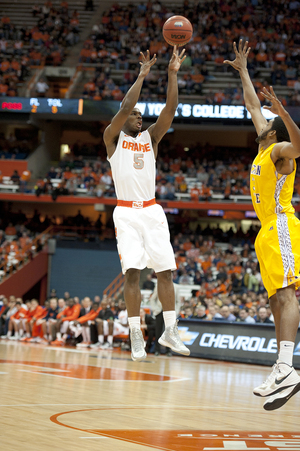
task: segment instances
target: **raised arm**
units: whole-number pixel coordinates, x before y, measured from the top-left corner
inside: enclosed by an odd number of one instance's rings
[[[274,147],[272,151],[272,159],[274,163],[279,160],[286,159],[292,159],[300,157],[300,131],[298,127],[295,122],[294,122],[277,97],[272,87],[270,87],[270,93],[265,87],[263,90],[262,95],[273,105],[269,106],[264,106],[264,108],[279,116],[283,121],[286,127],[290,137],[291,142],[286,141],[277,143]]]
[[[233,47],[236,57],[234,61],[225,60],[224,63],[230,65],[239,72],[241,78],[243,89],[245,104],[247,109],[251,115],[253,123],[255,127],[258,135],[266,125],[267,121],[261,112],[261,105],[259,100],[257,96],[253,85],[250,78],[247,68],[247,58],[250,51],[251,47],[248,47],[248,41],[245,42],[244,47],[242,39],[239,42],[239,50],[238,50],[235,42],[233,43]]]
[[[148,129],[151,137],[154,150],[156,157],[157,153],[157,146],[162,138],[166,133],[170,127],[172,123],[178,104],[178,88],[177,73],[182,63],[186,57],[184,54],[185,50],[183,49],[179,55],[178,51],[177,46],[174,46],[173,53],[169,63],[168,70],[168,83],[166,103],[165,107],[162,110],[155,124],[151,125]]]
[[[156,61],[156,56],[155,54],[151,60],[149,50],[147,50],[146,57],[141,51],[142,60],[140,63],[140,71],[137,79],[125,96],[123,100],[119,111],[113,118],[109,126],[105,129],[103,138],[109,154],[110,147],[115,141],[128,117],[135,106],[139,98],[140,92],[145,78],[148,74],[152,66]]]

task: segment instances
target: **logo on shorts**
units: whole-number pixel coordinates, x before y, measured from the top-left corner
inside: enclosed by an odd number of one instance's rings
[[[136,208],[138,209],[143,208],[143,201],[133,201],[132,204],[132,208]]]
[[[272,225],[269,230],[270,231],[274,229],[274,227]]]

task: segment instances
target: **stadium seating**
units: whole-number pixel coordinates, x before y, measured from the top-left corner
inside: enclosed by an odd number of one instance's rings
[[[87,58],[82,56],[80,62],[81,80],[73,92],[74,97],[83,94],[87,98],[93,98],[97,92],[97,99],[103,98],[101,84],[97,87],[97,79],[100,73],[105,73],[126,93],[126,83],[124,86],[124,71],[135,77],[137,56],[130,52],[129,46],[126,42],[126,18],[132,16],[134,23],[134,34],[132,38],[145,51],[147,34],[145,30],[151,25],[151,46],[155,37],[158,41],[158,61],[152,71],[156,79],[165,73],[168,58],[163,41],[160,27],[166,18],[173,14],[181,14],[191,18],[195,28],[194,39],[186,45],[187,55],[191,56],[191,61],[185,62],[180,90],[180,101],[195,101],[203,103],[225,103],[242,104],[242,99],[235,90],[242,85],[234,70],[223,64],[223,59],[233,59],[232,41],[242,37],[249,37],[250,43],[253,49],[249,56],[251,77],[262,82],[275,84],[277,93],[285,103],[291,101],[300,103],[300,99],[293,98],[294,91],[292,82],[296,80],[296,73],[293,80],[285,83],[282,77],[279,83],[273,83],[273,66],[286,60],[286,67],[297,67],[299,57],[297,50],[298,41],[288,43],[281,57],[272,39],[274,31],[268,29],[263,7],[263,3],[259,1],[252,5],[240,5],[234,12],[241,24],[239,29],[227,14],[226,6],[231,10],[230,6],[222,5],[223,15],[216,16],[209,2],[198,2],[197,7],[188,2],[184,3],[180,1],[148,4],[147,14],[137,2],[128,7],[128,2],[121,1],[106,11],[98,22],[100,31],[94,27],[83,48],[96,49],[95,55]],[[294,12],[277,1],[275,6],[284,11],[285,19],[279,15],[274,18],[277,27],[275,32],[285,34],[289,26],[297,28],[293,20],[288,27],[287,17],[292,18]],[[187,89],[185,79],[189,75],[196,78],[197,66],[204,79],[200,86]],[[127,66],[120,69],[120,48],[125,48]],[[260,48],[264,49],[264,43],[268,44],[268,38],[270,38],[270,48],[265,58],[261,58]],[[160,99],[154,91],[149,91],[149,100]],[[259,28],[262,23],[268,31],[263,34],[254,31]],[[233,31],[225,33],[225,28],[230,22]],[[116,43],[115,35],[120,36],[120,42]],[[106,45],[111,35],[110,43],[103,48],[103,41]],[[97,89],[88,90],[94,83]],[[294,46],[295,52],[289,50]],[[118,19],[123,16],[123,22]],[[201,18],[206,16],[206,22]],[[110,27],[108,32],[107,23]]]

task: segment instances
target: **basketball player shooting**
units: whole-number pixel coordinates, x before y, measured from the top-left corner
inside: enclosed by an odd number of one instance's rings
[[[258,135],[256,141],[259,145],[258,154],[254,160],[251,169],[250,179],[251,195],[254,208],[261,223],[261,227],[255,242],[255,248],[264,285],[268,293],[270,305],[274,318],[278,351],[279,355],[270,375],[264,383],[254,389],[254,394],[258,396],[269,397],[263,406],[265,410],[274,410],[280,408],[295,394],[300,390],[300,379],[293,367],[293,358],[294,344],[299,324],[299,308],[294,289],[300,285],[300,222],[294,214],[295,211],[291,203],[294,187],[296,168],[295,158],[300,157],[300,131],[277,97],[272,87],[268,90],[264,88],[262,94],[272,105],[263,107],[278,116],[268,122],[261,112],[261,105],[250,79],[247,67],[247,59],[250,49],[248,42],[244,43],[240,40],[239,49],[233,44],[236,57],[235,61],[223,61],[239,71],[242,82],[246,108],[250,113]]]
[[[158,144],[171,126],[178,104],[178,90],[177,73],[185,58],[183,49],[180,55],[175,45],[168,67],[168,82],[166,104],[155,123],[146,130],[142,132],[142,114],[135,106],[138,101],[142,86],[145,78],[156,61],[156,54],[150,59],[149,50],[145,55],[141,53],[140,71],[137,79],[123,99],[120,109],[104,132],[104,139],[115,185],[116,194],[118,201],[113,216],[122,270],[125,275],[124,296],[128,313],[131,341],[131,355],[133,360],[143,360],[146,356],[144,340],[140,327],[140,315],[141,295],[139,285],[140,271],[146,267],[153,268],[157,276],[158,295],[163,307],[164,313],[165,331],[159,339],[159,343],[170,348],[175,352],[186,355],[190,354],[189,349],[181,341],[178,333],[175,309],[175,297],[171,271],[176,269],[176,265],[173,250],[170,242],[170,235],[166,216],[161,206],[155,203],[155,184],[156,168],[155,164],[158,151]]]

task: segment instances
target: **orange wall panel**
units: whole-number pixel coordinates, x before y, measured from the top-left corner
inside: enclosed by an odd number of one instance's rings
[[[7,297],[13,295],[17,297],[21,297],[43,278],[47,275],[48,271],[48,256],[47,252],[43,251],[37,255],[28,263],[15,273],[3,281],[0,285],[0,294]]]
[[[23,160],[0,160],[0,169],[2,173],[2,175],[7,176],[12,176],[14,170],[18,170],[19,175],[21,175],[24,170],[27,170],[27,161]]]

